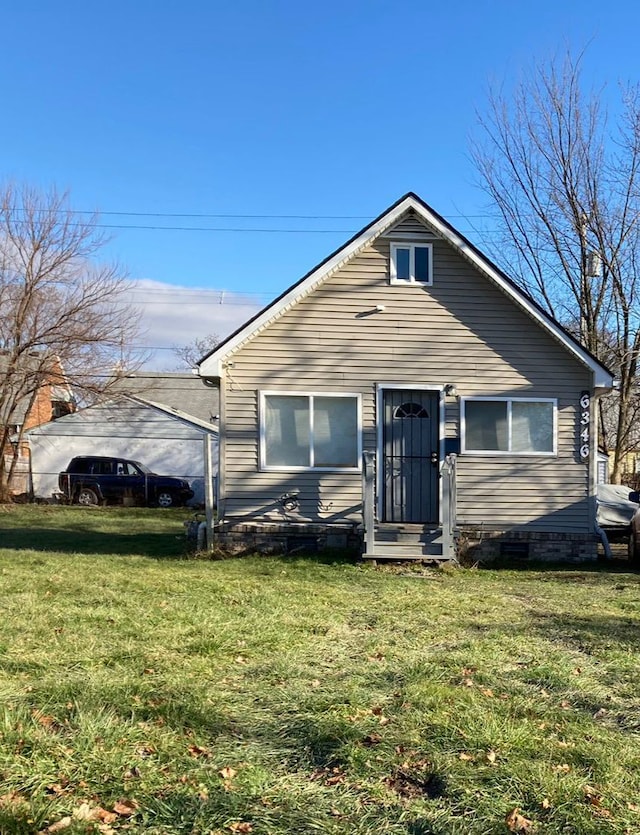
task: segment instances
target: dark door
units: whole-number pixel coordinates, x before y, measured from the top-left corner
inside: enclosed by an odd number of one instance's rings
[[[438,414],[439,397],[437,392],[414,390],[396,390],[388,389],[383,391],[383,521],[392,522],[438,524],[439,419]]]

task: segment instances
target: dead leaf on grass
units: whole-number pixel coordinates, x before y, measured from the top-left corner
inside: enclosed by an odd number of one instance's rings
[[[39,831],[37,835],[52,835],[55,833],[60,832],[70,827],[73,821],[72,816],[65,816],[65,817],[54,823],[44,829]]]
[[[489,763],[494,764],[495,764],[497,756],[495,751],[491,750],[489,750],[486,755],[486,758]]]
[[[569,764],[563,763],[565,764],[558,765],[553,768],[553,770],[557,773],[568,773],[572,770]]]
[[[223,768],[217,773],[225,780],[229,780],[233,779],[236,775],[238,771],[228,766]]]
[[[541,807],[546,810],[547,809],[551,808],[551,802],[546,798],[544,798],[541,802]]]
[[[520,814],[518,808],[515,808],[505,816],[505,822],[510,832],[520,835],[527,835],[533,831],[534,822]]]
[[[116,814],[122,817],[129,817],[135,814],[139,806],[135,800],[131,799],[123,799],[114,804],[113,810]]]
[[[463,761],[471,761],[475,758],[473,756],[467,753],[463,752],[459,754],[459,759]]]
[[[231,823],[228,827],[232,832],[237,833],[250,833],[253,829],[252,824],[245,822],[240,821]]]
[[[199,746],[195,744],[188,745],[188,751],[191,756],[195,758],[206,757],[210,757],[210,752],[206,748]]]

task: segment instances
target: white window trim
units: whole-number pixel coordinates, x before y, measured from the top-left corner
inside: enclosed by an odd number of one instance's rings
[[[361,472],[362,458],[362,399],[360,394],[353,392],[340,392],[276,390],[259,391],[259,465],[260,471],[275,472],[327,472],[354,473]],[[266,460],[265,416],[266,408],[265,399],[270,396],[308,397],[311,405],[314,397],[350,398],[356,401],[357,416],[357,463],[355,467],[327,467],[305,466],[281,466],[267,465]],[[313,421],[314,409],[310,407],[310,425],[309,430],[310,446],[313,454]]]
[[[529,397],[480,396],[462,397],[460,403],[461,453],[480,456],[501,457],[557,457],[557,414],[558,410],[556,398]],[[466,444],[466,405],[467,401],[483,401],[512,403],[517,402],[549,403],[553,405],[552,431],[553,435],[553,451],[526,451],[478,450],[468,448]],[[510,446],[512,439],[512,410],[508,406],[507,413],[508,441]]]
[[[433,283],[433,247],[431,243],[413,241],[404,243],[391,243],[390,262],[390,284],[405,286],[409,285],[422,286],[431,286]],[[423,248],[428,250],[428,257],[429,281],[417,281],[415,278],[415,248]],[[397,249],[409,249],[409,269],[410,275],[409,279],[397,279]]]

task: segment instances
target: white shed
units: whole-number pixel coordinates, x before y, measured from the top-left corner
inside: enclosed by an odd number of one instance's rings
[[[36,498],[51,499],[58,490],[58,475],[74,456],[87,455],[117,456],[138,461],[156,473],[187,479],[195,493],[192,504],[204,503],[204,436],[211,436],[213,471],[217,475],[218,451],[218,428],[203,420],[170,407],[134,396],[125,396],[115,400],[95,405],[37,427],[25,433],[30,445],[32,490]]]

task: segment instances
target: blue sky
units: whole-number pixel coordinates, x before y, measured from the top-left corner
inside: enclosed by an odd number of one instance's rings
[[[404,193],[412,189],[482,247],[487,241],[472,229],[485,227],[486,197],[477,189],[468,150],[490,84],[508,84],[534,60],[590,44],[583,68],[596,86],[636,80],[640,4],[628,2],[517,2],[466,0],[451,5],[422,2],[300,2],[111,0],[107,3],[27,0],[4,6],[2,20],[0,170],[4,179],[69,189],[76,209],[101,209],[103,223],[111,226],[200,227],[201,231],[116,228],[106,254],[121,261],[139,284],[136,300],[144,304],[148,330],[145,344],[165,346],[211,330],[223,335],[298,278]],[[217,231],[213,229],[316,230],[322,231]]]

